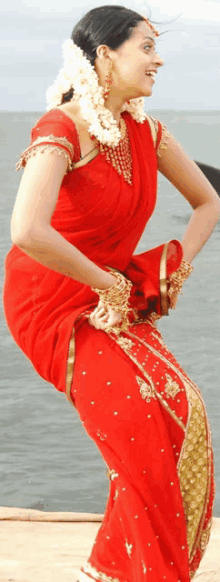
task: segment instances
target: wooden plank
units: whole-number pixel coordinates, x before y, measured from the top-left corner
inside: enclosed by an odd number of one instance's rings
[[[85,564],[89,557],[104,515],[100,514],[54,512],[44,512],[19,508],[10,508],[2,507],[0,511],[1,524],[0,529],[0,582],[62,582],[78,582],[80,573],[80,568]],[[210,541],[200,566],[194,578],[195,582],[220,582],[220,518],[214,518]]]
[[[38,510],[27,509],[23,508],[5,507],[0,507],[0,520],[25,521],[57,522],[102,522],[104,515],[102,514],[86,513],[64,512],[45,512]]]

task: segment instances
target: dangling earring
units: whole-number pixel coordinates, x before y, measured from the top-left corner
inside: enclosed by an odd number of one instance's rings
[[[112,60],[110,60],[108,72],[105,78],[104,93],[104,100],[106,101],[109,95],[110,89],[112,85],[113,81],[112,72],[113,64]]]

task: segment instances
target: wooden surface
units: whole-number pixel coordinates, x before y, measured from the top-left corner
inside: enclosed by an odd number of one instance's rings
[[[95,514],[52,512],[43,512],[35,510],[1,507],[0,512],[0,582],[76,582],[79,578],[80,567],[85,563],[91,552],[94,540],[101,525],[103,514]],[[220,518],[214,518],[210,542],[196,575],[193,580],[197,582],[220,582]]]

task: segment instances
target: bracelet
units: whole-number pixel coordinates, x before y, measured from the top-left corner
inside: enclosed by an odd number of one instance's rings
[[[183,296],[182,290],[182,286],[184,282],[190,275],[194,269],[194,268],[191,264],[184,260],[182,260],[181,264],[178,270],[177,270],[173,273],[172,273],[168,279],[168,283],[170,283],[170,286],[167,295],[171,298],[173,292],[176,291],[180,292]]]
[[[98,294],[102,302],[106,307],[110,307],[121,314],[122,318],[120,323],[116,326],[105,327],[105,330],[108,334],[111,330],[118,335],[122,331],[127,331],[130,323],[128,317],[128,312],[133,310],[128,307],[129,297],[133,283],[129,280],[122,274],[113,268],[109,267],[110,272],[118,278],[115,284],[108,288],[103,290],[101,289],[91,287],[92,291]]]

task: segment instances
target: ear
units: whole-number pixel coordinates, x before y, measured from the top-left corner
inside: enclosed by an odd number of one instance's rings
[[[108,46],[106,45],[99,45],[96,50],[96,54],[97,56],[100,60],[104,60],[108,58],[110,58],[110,50]]]

